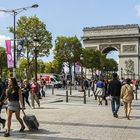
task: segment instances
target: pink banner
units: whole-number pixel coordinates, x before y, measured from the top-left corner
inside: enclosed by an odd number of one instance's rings
[[[76,62],[75,65],[75,71],[77,74],[80,73],[80,67],[81,69],[80,62]]]
[[[5,40],[6,47],[7,59],[8,68],[13,68],[13,61],[11,51],[11,40]]]

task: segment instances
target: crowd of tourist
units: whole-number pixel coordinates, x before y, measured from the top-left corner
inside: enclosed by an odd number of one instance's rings
[[[3,129],[5,126],[6,121],[7,123],[7,127],[4,135],[5,137],[9,137],[10,136],[11,124],[11,119],[14,112],[16,117],[21,126],[21,129],[20,127],[19,132],[23,132],[25,128],[23,121],[20,116],[20,111],[25,109],[26,107],[25,103],[27,103],[27,105],[33,109],[35,108],[35,102],[34,104],[35,100],[39,109],[40,107],[40,99],[43,97],[45,97],[45,83],[43,79],[39,79],[41,80],[38,82],[35,81],[35,79],[31,79],[33,80],[29,83],[30,82],[26,79],[25,79],[22,81],[17,81],[16,78],[9,78],[8,80],[4,81],[0,78],[0,114],[3,104],[6,104],[6,108],[7,120],[0,117],[0,124],[1,122]],[[31,104],[29,100],[29,99],[29,95],[31,99]]]
[[[20,111],[25,109],[27,105],[28,106],[33,109],[36,108],[36,104],[40,109],[40,99],[44,97],[45,97],[46,89],[46,84],[44,80],[45,79],[39,79],[41,80],[37,82],[34,78],[30,83],[26,78],[22,81],[17,81],[16,78],[11,78],[3,82],[1,78],[0,79],[0,114],[3,104],[7,103],[6,109],[7,119],[4,119],[0,117],[0,124],[1,122],[3,128],[5,127],[5,123],[7,123],[6,128],[5,135],[4,133],[5,138],[10,136],[11,124],[11,119],[14,112],[16,117],[21,126],[21,127],[18,132],[23,132],[25,128],[23,121],[20,116]],[[97,80],[91,80],[83,79],[83,86],[85,90],[89,89],[89,87],[92,91],[92,94],[95,99],[98,103],[98,105],[102,105],[104,100],[105,101],[105,105],[108,105],[108,96],[111,101],[111,103],[112,113],[114,117],[118,118],[118,113],[121,103],[123,103],[124,108],[125,116],[129,121],[130,117],[132,100],[134,99],[134,92],[138,89],[139,81],[137,80],[127,78],[127,79],[122,78],[121,81],[119,78],[117,74],[118,73],[113,73],[112,78],[111,80],[106,79],[108,78],[102,77]],[[29,96],[30,98],[32,100],[29,100]],[[64,88],[65,86],[66,85],[62,86]],[[80,81],[79,84],[80,86]]]
[[[102,77],[98,80],[92,80],[90,85],[93,92],[92,95],[94,95],[95,100],[99,101],[98,102],[98,105],[102,105],[103,100],[105,101],[105,105],[108,105],[108,99],[112,100],[111,101],[111,106],[112,112],[114,117],[118,118],[118,112],[120,105],[123,106],[124,106],[125,117],[129,120],[130,118],[131,107],[132,101],[134,98],[134,93],[136,93],[138,89],[139,84],[139,80],[127,78],[125,80],[124,78],[120,79],[119,80],[119,75],[118,77],[117,73],[113,73],[112,76],[112,80],[109,80],[103,77]]]

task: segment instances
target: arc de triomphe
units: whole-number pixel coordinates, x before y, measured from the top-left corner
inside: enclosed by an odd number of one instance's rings
[[[122,76],[126,77],[127,75],[131,73],[131,75],[135,76],[135,78],[140,78],[140,67],[139,69],[140,63],[140,28],[138,24],[129,24],[127,25],[115,25],[107,26],[91,27],[87,27],[83,29],[83,38],[82,36],[83,44],[84,48],[93,48],[99,50],[103,53],[107,53],[113,50],[115,50],[119,52],[119,63],[118,67],[119,71],[119,74],[122,78]]]

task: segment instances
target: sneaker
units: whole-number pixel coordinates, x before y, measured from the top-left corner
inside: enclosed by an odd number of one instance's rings
[[[113,116],[117,118],[118,118],[118,117],[117,113],[114,113]]]

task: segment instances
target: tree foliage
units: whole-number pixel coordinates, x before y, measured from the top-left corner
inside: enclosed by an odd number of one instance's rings
[[[77,61],[78,60],[79,60],[82,49],[81,44],[77,37],[76,36],[72,37],[68,37],[62,36],[61,37],[57,37],[55,41],[54,57],[57,60],[62,63],[67,62],[72,64],[73,63]]]
[[[92,49],[85,48],[87,49],[83,49],[84,60],[83,65],[84,66],[87,68],[91,68],[91,69],[95,68],[96,69],[100,69],[101,65],[101,59],[102,55],[100,51]]]
[[[62,67],[60,63],[60,62],[55,59],[51,62],[45,63],[45,73],[55,73],[59,74],[61,71],[61,67]]]
[[[5,50],[5,48],[1,47],[0,48],[0,76],[2,77],[3,73],[3,69],[4,71],[7,67],[7,58]]]
[[[38,17],[35,16],[31,17],[22,16],[17,22],[16,31],[16,39],[21,40],[23,39],[24,41],[24,47],[27,47],[31,50],[30,51],[33,49],[34,45],[34,40],[35,38],[39,39],[38,45],[39,49],[39,53],[42,57],[42,55],[48,56],[49,54],[49,52],[52,47],[52,37],[50,32],[46,29],[46,25],[41,21],[40,21]],[[9,31],[13,33],[13,27],[8,28],[10,29]]]
[[[16,31],[16,39],[19,40],[24,40],[24,44],[23,48],[24,56],[27,60],[26,71],[27,79],[31,74],[31,70],[32,68],[30,67],[32,62],[32,60],[34,57],[35,56],[34,49],[36,47],[38,51],[38,56],[42,57],[43,56],[48,56],[50,54],[50,50],[52,47],[52,38],[51,33],[47,30],[46,26],[43,22],[39,20],[39,18],[35,16],[31,17],[22,16],[17,22]],[[13,33],[14,32],[13,27],[9,27],[9,31]],[[34,41],[36,39],[38,39],[38,42],[35,46]],[[26,51],[26,56],[25,54]]]

